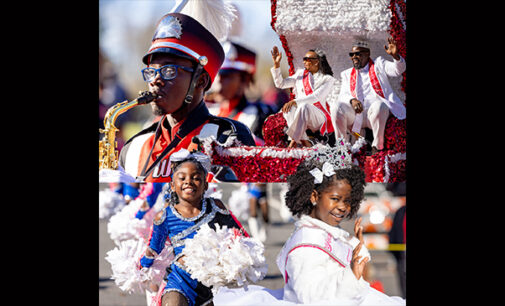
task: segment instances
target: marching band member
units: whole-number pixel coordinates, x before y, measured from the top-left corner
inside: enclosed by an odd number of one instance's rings
[[[211,114],[236,120],[246,125],[251,130],[257,146],[265,145],[262,133],[262,125],[267,116],[275,112],[272,107],[260,101],[250,102],[245,95],[246,90],[254,81],[254,74],[256,70],[256,53],[242,45],[230,40],[228,40],[222,43],[225,53],[225,59],[219,71],[213,87],[207,93],[204,101],[208,104]]]
[[[149,49],[141,60],[148,66],[141,71],[144,81],[148,83],[149,91],[157,96],[151,104],[154,114],[162,117],[161,119],[135,135],[126,142],[120,153],[119,164],[127,173],[143,182],[168,182],[170,177],[168,159],[171,153],[190,146],[193,136],[207,137],[212,135],[221,143],[226,141],[230,134],[235,134],[243,145],[255,146],[250,130],[243,124],[234,120],[212,116],[203,101],[204,92],[209,89],[224,59],[224,52],[220,43],[205,27],[192,17],[179,13],[170,13],[163,16],[158,23]]]

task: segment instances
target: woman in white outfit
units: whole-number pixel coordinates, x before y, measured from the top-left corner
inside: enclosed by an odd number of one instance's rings
[[[325,54],[320,50],[309,50],[303,58],[304,65],[304,69],[299,69],[291,76],[284,78],[282,76],[280,66],[282,55],[275,45],[271,52],[274,64],[271,70],[272,75],[275,86],[282,89],[292,88],[296,98],[287,102],[282,108],[283,117],[286,119],[288,129],[286,133],[292,139],[288,147],[292,148],[299,144],[308,147],[312,146],[308,139],[306,132],[307,128],[314,132],[319,130],[321,134],[330,133],[334,131],[331,119],[329,106],[325,100],[333,88],[335,80],[331,68],[327,62]]]

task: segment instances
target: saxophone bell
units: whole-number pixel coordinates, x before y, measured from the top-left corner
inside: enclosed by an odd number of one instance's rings
[[[157,96],[149,91],[141,91],[138,98],[130,102],[126,101],[118,103],[109,108],[104,119],[104,129],[99,129],[99,132],[104,134],[103,138],[99,142],[99,169],[109,169],[116,170],[118,167],[118,156],[116,137],[116,132],[120,130],[114,125],[116,120],[119,115],[138,105],[144,105],[154,100]]]

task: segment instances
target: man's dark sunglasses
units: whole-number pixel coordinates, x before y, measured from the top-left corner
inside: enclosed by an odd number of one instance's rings
[[[355,52],[350,52],[349,55],[351,57],[355,56],[353,55],[359,56],[363,53],[365,53],[368,51],[359,51]]]

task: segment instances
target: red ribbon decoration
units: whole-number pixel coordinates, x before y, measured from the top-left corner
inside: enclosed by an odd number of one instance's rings
[[[383,91],[380,85],[380,83],[375,72],[373,59],[369,58],[369,77],[373,88],[377,94],[383,98],[385,98]],[[350,81],[350,85],[351,95],[355,98],[357,97],[356,92],[356,83],[357,73],[355,68],[353,66],[351,73]]]

